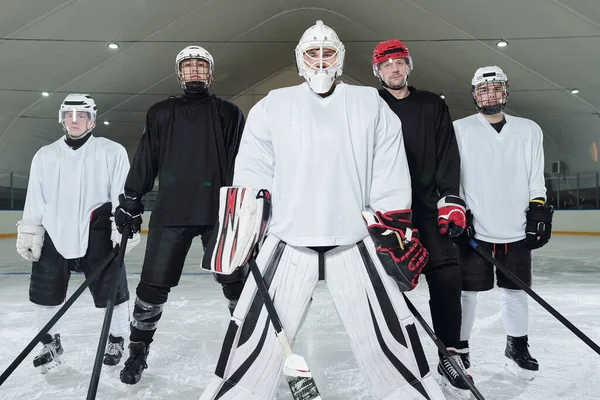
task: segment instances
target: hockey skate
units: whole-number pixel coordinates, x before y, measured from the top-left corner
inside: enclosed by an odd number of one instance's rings
[[[470,361],[469,346],[468,340],[464,340],[466,341],[460,341],[460,346],[457,350],[461,357],[461,359],[465,368],[465,369],[469,369],[471,365]]]
[[[446,396],[452,399],[467,399],[471,398],[471,392],[467,384],[459,373],[451,364],[446,356],[440,355],[440,359],[437,370],[440,376],[439,384]],[[462,359],[462,355],[454,348],[447,348],[454,360],[471,381],[473,381],[471,375],[467,374]]]
[[[527,335],[520,337],[507,336],[507,343],[505,351],[506,361],[506,366],[509,371],[519,377],[526,380],[533,380],[535,376],[535,371],[539,371],[539,365],[536,359],[533,358],[529,352],[528,347],[528,336]]]
[[[33,363],[34,367],[40,367],[40,372],[44,374],[57,367],[62,363],[60,357],[64,351],[60,339],[60,334],[55,334],[53,338],[50,334],[46,334],[41,340],[43,347],[39,354],[34,358]]]
[[[149,347],[143,342],[130,342],[129,346],[130,354],[129,358],[125,362],[125,367],[120,373],[121,382],[132,385],[137,383],[141,378],[143,372],[148,366],[146,362],[149,351]]]
[[[124,352],[124,337],[116,337],[110,334],[108,340],[106,351],[102,364],[112,366],[119,364],[120,361]]]

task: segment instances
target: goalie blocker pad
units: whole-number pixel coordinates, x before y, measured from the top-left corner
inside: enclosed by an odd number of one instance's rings
[[[217,274],[231,275],[238,267],[244,266],[249,260],[257,246],[262,242],[268,225],[271,213],[271,197],[269,192],[263,189],[257,190],[240,187],[227,187],[220,188],[220,202],[218,227],[216,235],[206,249],[203,257],[202,268]]]
[[[420,242],[418,230],[411,227],[410,212],[406,210],[384,213],[378,212],[374,214],[365,210],[362,215],[375,246],[376,253],[387,274],[394,278],[402,292],[410,291],[416,287],[419,275],[428,262],[429,254]]]

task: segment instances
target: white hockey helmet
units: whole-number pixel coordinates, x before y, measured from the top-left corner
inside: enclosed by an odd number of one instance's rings
[[[192,91],[197,91],[197,90],[210,87],[213,80],[214,64],[214,60],[212,55],[207,50],[200,46],[194,45],[186,47],[177,54],[175,62],[175,67],[178,80],[182,89]],[[209,66],[209,76],[207,81],[189,82],[185,81],[181,68],[181,63],[189,59],[198,59],[206,61]]]
[[[472,94],[477,110],[483,114],[488,115],[492,115],[500,113],[505,108],[509,95],[509,84],[507,76],[502,70],[502,69],[496,66],[487,66],[477,69],[472,79],[472,89],[471,87]],[[477,88],[483,85],[489,85],[489,89],[494,88],[496,83],[501,83],[504,93],[502,97],[497,104],[485,106],[478,102],[477,97]]]
[[[326,25],[319,19],[316,24],[307,29],[302,36],[295,50],[296,62],[299,75],[304,77],[313,91],[319,94],[327,93],[331,88],[334,83],[336,78],[342,75],[345,52],[345,48],[334,30]],[[314,49],[320,50],[319,57],[306,56],[310,59],[310,65],[305,58],[305,52]],[[335,55],[325,58],[322,57],[322,49],[331,49],[335,51]]]
[[[77,120],[76,119],[77,112],[87,112],[90,123],[96,121],[97,109],[96,104],[93,98],[87,94],[69,94],[63,101],[59,110],[59,123],[63,123],[67,112],[72,112],[73,121]]]

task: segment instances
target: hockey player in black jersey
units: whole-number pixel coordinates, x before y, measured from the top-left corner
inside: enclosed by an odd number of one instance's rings
[[[121,372],[121,381],[130,384],[138,383],[146,366],[146,357],[170,290],[178,284],[186,257],[194,237],[200,236],[205,248],[218,217],[220,187],[232,184],[234,162],[244,125],[244,117],[237,106],[210,93],[208,89],[213,79],[214,61],[210,53],[200,46],[188,46],[176,56],[176,73],[184,94],[179,97],[172,97],[154,104],[147,112],[145,129],[135,155],[115,217],[120,230],[126,223],[134,227],[133,231],[139,231],[143,210],[142,197],[151,190],[157,177],[159,183],[158,196],[150,218],[147,246],[134,308],[130,337],[130,356]],[[232,312],[243,287],[244,277],[241,272],[232,276],[217,276]]]
[[[430,254],[429,262],[423,270],[429,286],[430,298],[429,302],[434,331],[447,348],[459,365],[463,367],[459,353],[461,320],[461,271],[458,261],[458,252],[451,238],[459,236],[466,226],[465,204],[459,195],[460,181],[460,158],[451,118],[447,105],[439,95],[410,86],[406,83],[414,65],[409,51],[401,41],[394,39],[379,43],[373,51],[372,64],[374,75],[381,81],[380,95],[401,120],[412,185],[413,223],[420,232],[421,241]],[[465,397],[471,396],[468,387],[443,354],[439,353],[438,372],[442,378],[441,385],[444,389]]]

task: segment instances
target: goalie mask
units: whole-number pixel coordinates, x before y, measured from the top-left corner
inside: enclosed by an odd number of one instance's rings
[[[480,68],[476,71],[472,80],[472,94],[477,110],[484,115],[493,115],[501,113],[504,109],[509,95],[509,83],[506,75],[498,66],[488,66]]]
[[[59,110],[59,122],[63,127],[68,137],[72,139],[77,139],[84,138],[95,126],[97,112],[97,108],[95,102],[92,97],[86,94],[69,94],[63,101]]]
[[[205,48],[198,46],[188,46],[179,52],[175,61],[176,71],[179,83],[182,89],[192,93],[196,93],[206,89],[211,85],[213,78],[214,64],[214,60],[211,54]]]
[[[318,94],[323,94],[329,92],[334,84],[336,78],[342,75],[345,51],[344,45],[339,39],[335,31],[318,20],[315,25],[307,29],[302,36],[295,50],[296,62],[299,75],[305,78],[311,89]]]

